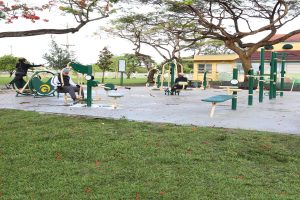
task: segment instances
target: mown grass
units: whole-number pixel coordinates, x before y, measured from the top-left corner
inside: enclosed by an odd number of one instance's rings
[[[132,122],[125,120],[97,119],[44,114],[13,110],[0,110],[0,199],[173,199],[298,199],[300,192],[300,137],[294,136],[251,131],[215,128],[205,128],[190,126],[179,126],[167,124],[156,124]]]
[[[145,78],[134,78],[128,79],[124,78],[123,81],[123,85],[128,86],[145,86],[147,81],[147,79]],[[104,84],[105,83],[111,83],[116,85],[120,85],[121,81],[120,78],[105,78]],[[98,82],[102,83],[102,79],[96,77],[95,80],[100,81]]]
[[[145,85],[147,80],[146,78],[136,78],[128,79],[124,78],[123,81],[123,85],[128,86],[132,86],[136,85],[138,86]],[[3,75],[1,76],[0,77],[0,85],[3,85],[8,83],[13,79],[7,75]],[[104,84],[105,83],[112,83],[116,85],[120,85],[120,78],[116,79],[117,78],[105,78]],[[95,80],[99,81],[101,84],[102,79],[96,77]],[[75,83],[76,82],[77,84],[77,79],[74,75],[73,79]]]

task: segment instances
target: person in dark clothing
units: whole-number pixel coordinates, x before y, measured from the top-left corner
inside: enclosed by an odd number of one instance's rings
[[[184,73],[179,73],[177,79],[176,77],[175,82],[171,89],[171,95],[173,95],[177,88],[178,89],[183,89],[183,86],[178,83],[181,82],[187,82],[188,80],[185,76],[184,78]],[[184,89],[186,89],[187,85],[186,85]]]
[[[56,87],[58,92],[61,93],[69,93],[74,103],[77,103],[78,100],[84,99],[84,93],[83,88],[79,85],[75,84],[72,79],[69,75],[70,69],[68,68],[64,68],[59,75],[54,77],[51,81],[51,84],[55,87]],[[80,96],[76,96],[76,91],[79,95]]]
[[[13,86],[14,80],[13,78],[8,84],[5,84],[6,88],[7,89],[11,89],[12,84]],[[9,77],[12,77],[13,73],[14,72],[9,72],[10,76],[9,74]]]
[[[43,65],[33,65],[26,63],[26,59],[24,58],[19,58],[19,62],[16,65],[16,69],[14,81],[13,79],[10,83],[10,84],[15,83],[18,89],[22,89],[24,86],[26,82],[24,81],[23,77],[27,75],[28,69],[32,67],[39,67]]]

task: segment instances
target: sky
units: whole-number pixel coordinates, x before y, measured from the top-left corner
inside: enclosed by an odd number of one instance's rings
[[[74,51],[78,61],[84,64],[96,63],[100,52],[106,45],[113,54],[118,55],[125,53],[132,53],[133,46],[128,42],[122,39],[109,37],[106,34],[98,35],[93,34],[98,31],[100,26],[104,26],[109,23],[106,19],[86,24],[80,31],[73,34],[72,33],[61,35],[52,35],[57,44],[62,45],[66,45],[68,42],[70,50]],[[39,63],[45,63],[45,60],[41,57],[50,50],[51,35],[42,35],[36,36],[14,38],[0,38],[0,56],[7,54],[11,54],[18,57],[26,57],[30,62]],[[1,31],[33,30],[40,28],[59,28],[72,27],[72,23],[69,23],[74,19],[66,20],[66,17],[51,17],[49,22],[42,22],[42,21],[34,23],[26,20],[20,20],[16,21],[12,24],[8,24],[0,23]]]
[[[44,54],[48,52],[50,48],[51,36],[60,45],[64,45],[68,44],[70,45],[69,49],[75,52],[76,60],[84,64],[91,64],[97,62],[99,56],[99,52],[106,46],[115,55],[121,55],[127,53],[134,53],[133,48],[135,47],[128,41],[115,37],[110,36],[106,33],[94,34],[100,30],[100,27],[105,27],[109,25],[111,18],[106,18],[89,23],[79,30],[79,32],[60,35],[44,35],[25,37],[0,38],[0,56],[11,54],[17,57],[24,57],[31,62],[35,64],[44,64],[47,62],[42,58]],[[41,20],[37,21],[34,23],[28,20],[22,19],[21,18],[15,21],[11,24],[5,24],[3,20],[0,23],[0,32],[11,31],[15,31],[32,30],[44,28],[51,28],[62,29],[67,27],[76,27],[77,24],[72,16],[62,16],[54,10],[49,11],[51,12],[45,11],[40,15],[43,18],[49,19],[49,22],[45,22]],[[162,60],[156,52],[149,48],[145,50],[151,52],[156,60],[161,61]],[[34,0],[24,0],[31,4]],[[47,0],[39,0],[40,3],[47,2]],[[7,0],[4,2],[11,2],[14,0]]]
[[[97,62],[100,51],[106,46],[115,55],[120,55],[126,53],[134,53],[132,44],[124,39],[116,38],[106,34],[97,35],[93,34],[99,30],[99,27],[104,27],[109,25],[109,18],[89,23],[77,32],[73,34],[53,35],[55,41],[60,45],[65,45],[68,43],[70,46],[70,50],[74,51],[76,56],[77,60],[83,64],[91,64]],[[41,57],[50,50],[51,35],[41,35],[39,36],[35,36],[15,38],[0,38],[0,56],[11,54],[17,57],[24,57],[31,62],[35,64],[46,64],[46,61]],[[2,19],[0,22],[0,28],[1,32],[7,31],[32,30],[42,28],[64,28],[68,25],[71,28],[74,23],[73,17],[62,16],[58,13],[52,10],[51,12],[44,11],[43,16],[51,21],[47,22],[39,21],[35,23],[22,19],[17,20],[12,24],[5,24]],[[299,27],[298,25],[300,17],[289,24],[283,29],[277,33],[286,33]],[[162,59],[155,51],[150,48],[146,48],[143,53],[151,54],[157,62],[162,61]],[[29,2],[33,2],[35,0],[26,0]],[[6,2],[13,1],[11,0],[7,0]],[[38,0],[41,2],[46,0]]]

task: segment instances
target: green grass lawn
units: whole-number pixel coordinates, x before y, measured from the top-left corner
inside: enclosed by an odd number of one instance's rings
[[[11,78],[7,76],[0,76],[0,85],[3,85],[9,83],[11,80]]]
[[[123,85],[128,86],[138,85],[141,86],[145,86],[147,80],[146,76],[145,78],[140,78],[128,79],[124,78],[123,81]],[[8,83],[13,79],[7,75],[3,75],[1,76],[0,77],[0,85],[3,85]],[[112,83],[118,85],[120,85],[120,79],[110,78],[105,78],[105,83]],[[76,84],[77,81],[77,77],[74,76],[73,79]],[[97,81],[101,82],[101,78],[97,78],[94,80],[99,80]]]
[[[147,81],[147,78],[140,78],[128,79],[124,78],[123,81],[123,85],[128,86],[135,86],[133,85],[140,86],[145,86]],[[120,85],[120,81],[121,82],[119,78],[118,79],[112,78],[105,78],[105,82],[103,83],[112,83],[116,85]],[[101,84],[101,78],[97,78],[94,80],[98,80]]]
[[[300,137],[261,132],[215,128],[205,128],[190,126],[179,126],[167,124],[156,124],[132,122],[125,120],[97,119],[44,114],[13,110],[0,110],[0,199],[123,199],[210,199],[299,199],[300,189]]]

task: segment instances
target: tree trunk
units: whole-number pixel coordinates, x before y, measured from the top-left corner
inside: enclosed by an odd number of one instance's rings
[[[105,70],[104,72],[103,70],[102,75],[102,83],[104,83]]]
[[[239,55],[239,57],[240,57],[244,72],[244,82],[247,82],[248,81],[248,77],[245,75],[248,75],[249,68],[250,69],[252,68],[251,57],[252,56],[248,56],[244,54],[243,55]]]

